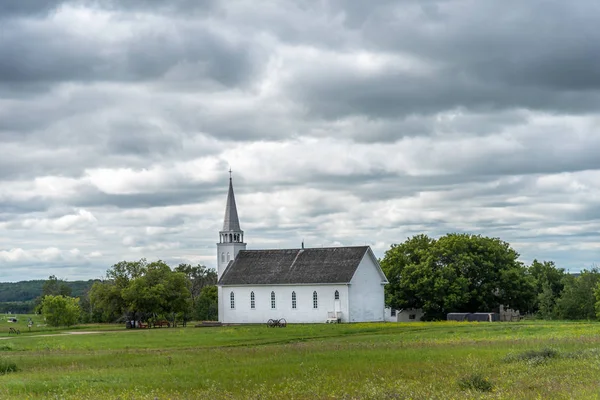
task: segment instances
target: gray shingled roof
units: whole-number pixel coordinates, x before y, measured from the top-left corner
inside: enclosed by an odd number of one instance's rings
[[[223,232],[232,231],[241,231],[237,210],[231,177],[230,179],[229,188],[225,213],[223,228]]]
[[[368,250],[369,246],[359,246],[355,247],[314,248],[304,249],[266,250],[244,250],[239,252],[234,261],[229,264],[219,281],[219,285],[262,284],[303,284],[326,283],[349,283],[353,276],[360,262]]]

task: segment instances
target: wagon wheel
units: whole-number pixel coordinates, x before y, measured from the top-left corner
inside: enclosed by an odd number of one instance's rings
[[[278,323],[279,327],[286,327],[287,323],[285,319],[284,318],[280,318],[282,319],[279,319]]]
[[[267,327],[274,327],[275,325],[275,321],[273,319],[269,319],[267,323]]]

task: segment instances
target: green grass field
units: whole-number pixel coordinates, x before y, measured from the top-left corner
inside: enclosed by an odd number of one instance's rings
[[[600,398],[600,324],[589,322],[453,323],[449,322],[393,324],[290,325],[286,328],[268,328],[264,326],[237,326],[214,328],[165,328],[142,330],[126,330],[121,326],[90,326],[58,331],[36,326],[28,333],[25,319],[21,335],[8,337],[8,322],[0,320],[0,398],[29,399],[83,399],[87,398],[116,399],[233,399],[396,399],[525,398],[530,399],[565,398]]]

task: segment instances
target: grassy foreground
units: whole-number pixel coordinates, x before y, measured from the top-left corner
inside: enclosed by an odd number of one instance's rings
[[[85,399],[89,398],[120,399],[393,399],[528,398],[535,399],[600,398],[600,324],[583,322],[459,323],[440,323],[308,325],[290,325],[286,328],[268,328],[264,326],[242,326],[215,328],[167,328],[144,330],[125,330],[122,326],[88,328],[96,333],[82,334],[86,329],[70,330],[79,334],[25,332],[7,339],[8,334],[3,324],[0,333],[0,399]]]

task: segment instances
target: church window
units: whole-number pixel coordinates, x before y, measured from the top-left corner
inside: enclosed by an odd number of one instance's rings
[[[296,309],[297,308],[297,304],[296,293],[294,290],[292,293],[291,299],[292,297],[292,309]]]
[[[226,253],[222,252],[221,257],[221,262],[225,262],[225,254]]]
[[[318,295],[316,291],[314,291],[313,294],[313,308],[316,309],[318,308]]]
[[[334,294],[334,298],[335,300],[339,300],[340,299],[339,295],[339,291],[337,289]]]
[[[396,311],[395,309],[391,309],[391,317],[395,317],[396,315]]]
[[[250,305],[251,309],[255,309],[255,295],[253,291],[250,294]]]
[[[231,253],[227,252],[227,262],[231,261],[230,260],[230,254]]]
[[[276,299],[274,291],[272,291],[271,294],[271,309],[275,309],[276,307]]]
[[[230,308],[233,309],[235,308],[235,296],[234,292],[230,292]]]
[[[229,242],[230,242],[234,241],[232,239],[232,234],[229,234]]]

